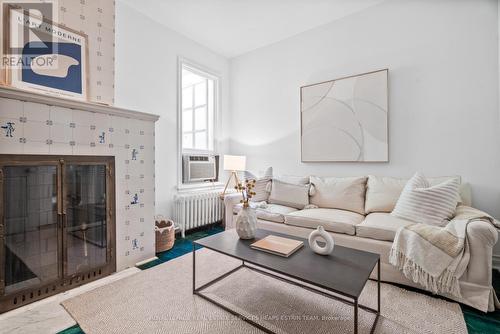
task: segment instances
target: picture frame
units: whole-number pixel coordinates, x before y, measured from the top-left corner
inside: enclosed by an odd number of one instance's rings
[[[3,35],[4,68],[5,84],[14,88],[62,98],[88,102],[88,39],[87,35],[67,27],[37,16],[17,6],[10,4],[5,4],[3,9],[4,17]],[[4,64],[6,58],[8,63]],[[30,30],[26,34],[26,29]]]
[[[301,127],[300,131],[301,143],[301,162],[389,162],[388,99],[388,69],[382,69],[300,87],[300,111]]]

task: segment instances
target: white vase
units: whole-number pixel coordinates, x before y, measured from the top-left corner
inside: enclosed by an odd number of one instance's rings
[[[326,255],[331,254],[334,248],[334,241],[332,237],[329,233],[325,231],[323,226],[318,226],[318,228],[312,232],[310,234],[308,238],[309,245],[314,252],[321,255]],[[325,246],[320,246],[317,241],[324,241]]]
[[[255,234],[257,222],[256,212],[255,209],[243,207],[240,211],[237,216],[236,223],[236,230],[238,234],[241,239],[251,239],[255,238]]]

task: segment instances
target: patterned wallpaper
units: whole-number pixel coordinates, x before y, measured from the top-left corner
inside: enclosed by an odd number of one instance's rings
[[[60,24],[69,28],[82,32],[88,36],[88,45],[89,65],[88,69],[89,93],[89,100],[93,102],[101,103],[109,105],[114,105],[114,81],[115,75],[114,71],[115,55],[115,0],[53,0],[52,2],[58,7],[57,18]],[[41,0],[0,0],[0,4],[7,3],[45,1]]]
[[[0,154],[51,154],[74,155],[106,155],[115,156],[116,194],[117,270],[121,270],[145,259],[153,257],[155,253],[154,248],[155,177],[154,172],[155,146],[154,122],[102,114],[10,99],[0,98]]]

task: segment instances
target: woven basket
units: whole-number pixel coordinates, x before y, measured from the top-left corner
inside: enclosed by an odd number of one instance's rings
[[[166,220],[162,217],[157,217],[155,224],[156,248],[156,253],[163,252],[169,250],[173,247],[175,240],[175,228],[174,224],[172,220]]]

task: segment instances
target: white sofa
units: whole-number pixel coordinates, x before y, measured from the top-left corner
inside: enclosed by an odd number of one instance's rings
[[[387,177],[367,176],[365,180],[362,198],[364,206],[363,212],[355,212],[332,207],[326,208],[322,207],[301,209],[274,203],[270,203],[264,208],[257,208],[258,228],[285,234],[306,238],[315,227],[322,225],[332,235],[336,244],[380,254],[381,258],[381,277],[383,281],[396,283],[418,288],[422,287],[406,278],[394,267],[389,262],[388,257],[395,234],[398,228],[411,222],[389,215],[393,208],[407,180]],[[481,221],[474,221],[468,225],[467,234],[471,255],[468,268],[460,279],[462,298],[456,298],[450,295],[442,295],[485,312],[500,308],[500,304],[492,287],[492,250],[498,238],[497,231],[489,222]],[[237,193],[225,196],[225,223],[226,229],[234,228],[236,216],[241,207],[240,201],[241,195]],[[467,184],[462,184],[460,194],[460,204],[471,206],[470,189]],[[349,198],[349,203],[355,202],[357,198]],[[352,195],[346,190],[346,196]],[[435,183],[443,178],[436,178]],[[276,202],[271,199],[267,202]],[[316,194],[309,198],[315,198]],[[319,191],[316,186],[315,192]],[[376,277],[374,272],[372,278]],[[317,200],[310,200],[317,203]]]

